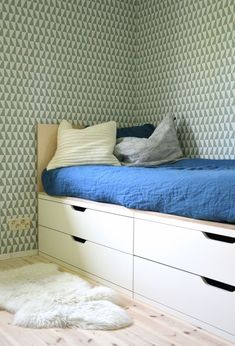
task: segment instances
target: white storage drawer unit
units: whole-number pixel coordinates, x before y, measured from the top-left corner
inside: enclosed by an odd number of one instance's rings
[[[94,275],[109,281],[129,290],[132,290],[132,282],[133,256],[89,241],[84,241],[83,239],[73,236],[41,226],[39,228],[39,241],[40,251],[54,257]]]
[[[134,298],[143,299],[169,309],[174,313],[179,315],[230,340],[235,342],[235,325],[234,321],[235,303],[235,225],[220,225],[215,223],[203,222],[148,212],[135,211],[123,207],[70,198],[62,198],[50,197],[45,194],[39,194],[39,250],[41,254],[45,254],[74,266],[86,273],[94,275],[99,280],[114,284],[118,288],[124,288],[128,294],[132,294]]]
[[[81,201],[81,205],[72,199],[68,202],[66,199],[50,197],[46,195],[42,194],[38,201],[39,215],[39,250],[41,254],[45,254],[51,256],[68,264],[74,266],[88,274],[94,275],[98,281],[101,279],[116,285],[129,291],[133,291],[133,218],[125,215],[120,215],[106,211],[109,208],[103,208],[105,211],[99,210],[99,203]],[[92,209],[93,205],[98,206],[98,210]]]
[[[235,325],[234,321],[235,303],[235,291],[230,291],[216,287],[205,281],[202,277],[167,266],[140,258],[134,257],[134,292],[166,306],[195,318],[227,332],[235,335]]]
[[[235,286],[235,237],[219,235],[211,233],[207,233],[196,230],[188,229],[151,221],[135,219],[135,237],[134,254],[138,256],[175,267],[183,270],[230,284]]]

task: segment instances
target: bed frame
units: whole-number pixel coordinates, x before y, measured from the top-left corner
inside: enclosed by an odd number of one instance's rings
[[[56,142],[58,125],[40,125],[38,127],[38,174],[37,178],[38,186],[39,253],[55,260],[77,268],[82,274],[123,291],[130,296],[161,308],[232,341],[235,341],[235,326],[233,322],[235,306],[235,225],[204,221],[154,212],[129,209],[121,206],[68,197],[51,197],[44,193],[41,182],[41,174],[56,150]]]
[[[47,165],[52,158],[56,150],[57,142],[57,133],[59,125],[55,124],[38,124],[37,127],[37,191],[39,192],[43,192],[43,188],[41,180],[41,176],[42,172],[47,166]],[[72,126],[75,128],[81,129],[84,127],[80,125],[76,125],[78,126]]]

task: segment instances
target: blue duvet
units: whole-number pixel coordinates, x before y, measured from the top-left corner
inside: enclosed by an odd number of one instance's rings
[[[61,168],[43,172],[42,179],[45,191],[50,195],[59,196],[69,196],[122,205],[129,208],[148,210],[178,215],[192,218],[217,221],[222,222],[235,223],[235,160],[184,159],[173,163],[152,168],[132,167],[102,166],[80,166]]]

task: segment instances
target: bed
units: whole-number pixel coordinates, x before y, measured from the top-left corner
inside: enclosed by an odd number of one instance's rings
[[[160,167],[147,169],[124,167],[111,167],[89,166],[52,170],[42,174],[56,148],[56,125],[38,125],[38,198],[39,250],[40,254],[75,267],[83,274],[124,292],[135,299],[140,299],[150,304],[161,308],[230,340],[235,342],[235,330],[233,319],[235,308],[235,247],[234,202],[235,182],[234,174],[235,166],[234,161],[199,160],[183,160]],[[142,189],[142,185],[150,187],[149,192]],[[153,189],[153,183],[157,181],[158,189]],[[46,192],[43,191],[42,176]],[[150,205],[148,201],[154,201],[154,205]]]
[[[200,219],[222,222],[235,223],[235,160],[220,160],[184,159],[176,162],[162,165],[154,168],[105,166],[85,166],[65,167],[47,171],[43,170],[42,179],[44,189],[49,195],[58,196],[68,196],[82,198],[95,201],[115,204],[124,206],[130,208],[153,211]]]

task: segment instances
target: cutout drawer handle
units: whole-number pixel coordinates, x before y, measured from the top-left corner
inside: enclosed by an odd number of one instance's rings
[[[218,281],[208,278],[204,277],[201,277],[204,282],[209,285],[212,286],[225,290],[230,292],[234,292],[235,290],[235,286],[234,286]]]
[[[235,238],[228,236],[221,235],[212,233],[204,232],[202,232],[206,238],[207,238],[218,241],[229,243],[235,243]]]
[[[84,212],[86,211],[86,208],[72,205],[72,207],[75,211]]]
[[[72,236],[73,240],[77,242],[82,243],[84,244],[86,241],[87,240],[76,236]]]

